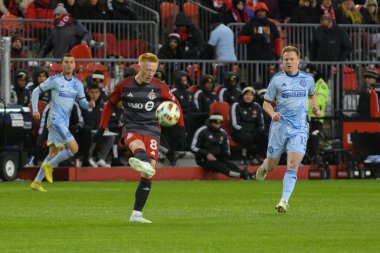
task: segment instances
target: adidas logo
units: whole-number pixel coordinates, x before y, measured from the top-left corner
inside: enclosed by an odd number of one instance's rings
[[[286,83],[284,83],[280,86],[282,87],[287,86]]]
[[[133,97],[133,94],[131,92],[126,96],[130,97]]]

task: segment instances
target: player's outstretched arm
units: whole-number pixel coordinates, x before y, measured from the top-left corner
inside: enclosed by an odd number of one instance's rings
[[[272,118],[272,121],[279,121],[281,117],[281,113],[279,112],[275,112],[273,107],[271,103],[267,101],[264,101],[263,106],[264,111]]]

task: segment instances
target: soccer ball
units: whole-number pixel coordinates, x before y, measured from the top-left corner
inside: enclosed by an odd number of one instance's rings
[[[169,127],[174,125],[178,122],[180,115],[180,111],[176,103],[169,101],[163,101],[158,107],[156,111],[156,117],[160,125],[165,127]]]

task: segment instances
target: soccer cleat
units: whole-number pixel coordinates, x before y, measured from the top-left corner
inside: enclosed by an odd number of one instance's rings
[[[137,171],[142,172],[151,176],[153,176],[155,173],[155,168],[154,170],[150,163],[142,161],[134,157],[130,157],[132,158],[129,158],[129,164],[133,169]]]
[[[111,165],[107,163],[106,162],[104,159],[100,159],[97,163],[97,166],[100,167],[107,168],[111,167]]]
[[[46,162],[43,162],[41,166],[43,168],[45,175],[46,179],[49,183],[53,183],[53,177],[52,175],[54,170],[51,166],[51,165]]]
[[[279,213],[283,213],[287,212],[287,208],[289,208],[289,206],[287,202],[281,200],[276,206],[275,208]]]
[[[98,166],[98,165],[94,160],[93,158],[89,158],[88,161],[88,162],[92,167],[97,168]]]
[[[133,212],[130,217],[130,222],[133,223],[148,223],[146,224],[152,223],[151,221],[146,219],[142,217],[142,213],[140,211],[139,213]]]
[[[33,190],[41,192],[46,192],[47,190],[43,188],[42,184],[41,182],[33,181],[30,186],[32,190]]]
[[[262,181],[265,179],[266,175],[266,170],[264,170],[262,166],[256,171],[256,176],[255,176],[257,180]]]

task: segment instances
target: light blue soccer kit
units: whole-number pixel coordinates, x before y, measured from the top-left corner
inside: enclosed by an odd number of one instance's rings
[[[70,79],[66,79],[62,74],[58,74],[49,78],[37,87],[33,93],[41,93],[51,91],[50,111],[49,113],[47,125],[49,132],[47,144],[59,147],[64,145],[75,139],[68,129],[71,112],[75,101],[78,100],[82,108],[88,109],[88,103],[85,98],[83,85],[80,80],[74,77]],[[37,112],[38,104],[38,95],[32,96],[33,110]]]
[[[286,150],[288,152],[297,152],[305,155],[308,137],[308,124],[307,120],[308,110],[308,96],[314,95],[314,80],[312,76],[306,73],[301,71],[295,75],[291,75],[283,71],[272,77],[264,97],[267,102],[272,102],[276,103],[274,110],[281,113],[281,119],[276,122],[272,121],[270,128],[269,135],[267,156],[273,158],[280,158],[282,153]]]

